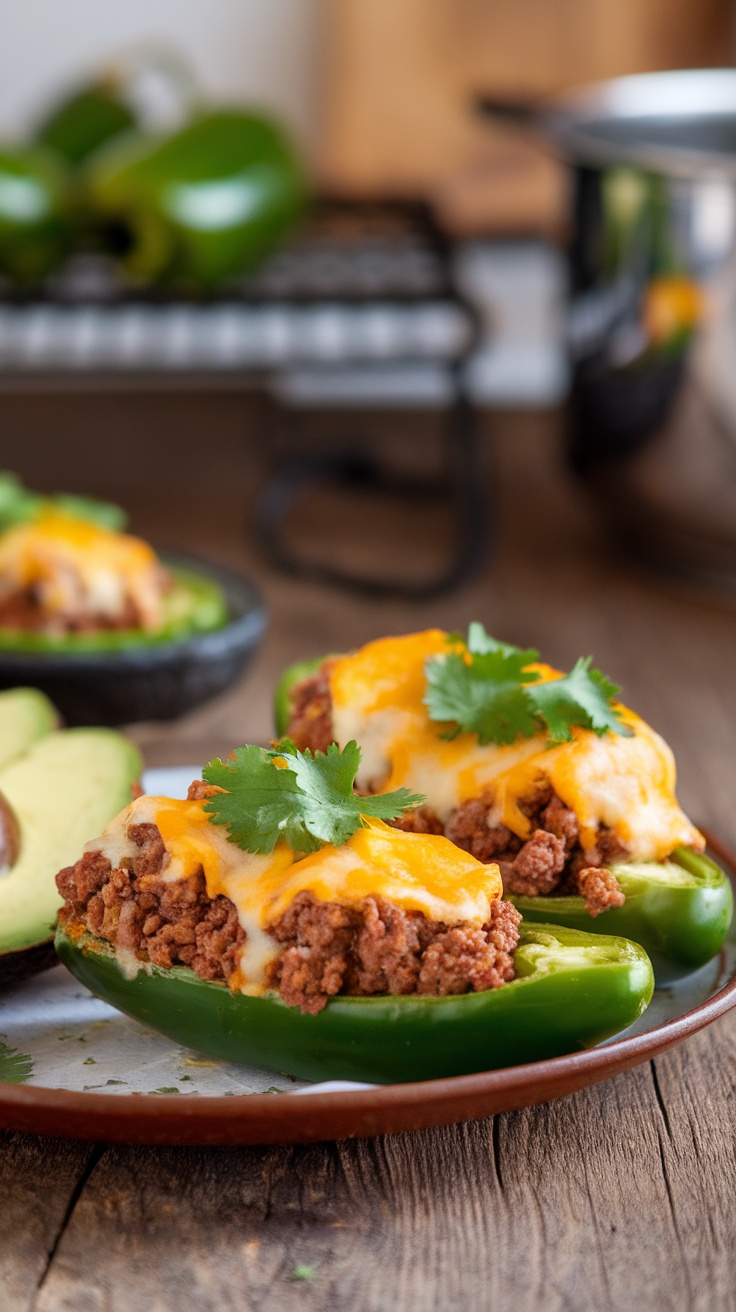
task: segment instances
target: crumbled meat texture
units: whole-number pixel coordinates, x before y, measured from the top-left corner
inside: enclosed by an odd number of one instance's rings
[[[431,808],[424,806],[413,810],[409,810],[390,822],[393,827],[406,832],[425,834],[442,835],[444,830],[441,820]]]
[[[132,602],[128,601],[116,616],[86,613],[70,614],[52,614],[43,606],[32,588],[16,590],[0,599],[0,627],[33,631],[42,631],[54,636],[61,636],[65,634],[84,634],[102,631],[124,630],[141,627],[141,617]]]
[[[535,828],[526,843],[502,825],[493,823],[494,803],[492,792],[467,801],[453,811],[444,827],[445,836],[484,862],[497,861],[501,871],[505,892],[519,896],[583,893],[589,913],[593,916],[610,907],[622,905],[625,899],[612,872],[601,868],[607,863],[626,859],[627,850],[613,832],[600,825],[595,848],[583,850],[579,841],[579,824],[574,812],[563,803],[546,782],[540,782],[533,792],[518,804]],[[600,877],[595,881],[590,873],[595,867]],[[579,882],[585,873],[585,888]]]
[[[550,801],[542,811],[540,819],[540,827],[548,831],[564,842],[566,853],[570,853],[579,839],[579,825],[575,813],[565,805],[557,795],[553,795]]]
[[[330,674],[334,664],[334,660],[325,660],[315,674],[294,685],[290,692],[291,714],[285,734],[292,739],[299,750],[326,751],[334,737],[332,722],[332,702],[330,688]]]
[[[558,885],[565,865],[566,855],[564,840],[543,829],[536,829],[511,862],[499,862],[505,891],[522,896],[532,896],[550,894]]]
[[[319,903],[308,893],[299,894],[285,914],[270,930],[286,947],[271,966],[270,980],[285,1002],[313,1015],[323,1009],[328,997],[340,992],[352,995],[414,993],[440,995],[499,987],[514,977],[513,952],[518,942],[520,914],[508,901],[494,901],[489,922],[482,927],[466,923],[456,926],[433,922],[419,912],[405,912],[380,897],[367,897],[359,908],[349,909],[334,903]]]
[[[310,893],[301,893],[269,931],[283,948],[271,965],[269,983],[277,988],[284,1001],[314,1015],[333,994],[444,994],[496,988],[514,977],[513,953],[518,941],[519,912],[508,902],[495,900],[486,926],[465,923],[453,926],[431,921],[420,912],[406,912],[380,897],[366,897],[358,908],[316,901]],[[188,966],[202,978],[236,984],[236,973],[245,938],[234,904],[224,896],[209,898],[202,868],[185,880],[165,881],[166,849],[156,824],[130,824],[127,834],[137,851],[117,868],[100,851],[91,851],[57,875],[57,886],[65,902],[59,919],[72,928],[82,925],[95,935],[160,967]],[[198,780],[189,791],[199,797],[209,795]]]
[[[521,841],[504,825],[490,825],[489,818],[492,811],[492,796],[487,793],[480,797],[466,801],[451,814],[445,827],[445,836],[460,847],[486,863],[501,857],[508,860],[521,848]]]
[[[167,852],[157,825],[146,823],[128,826],[128,838],[137,846],[136,854],[116,869],[101,852],[89,851],[74,865],[57,874],[57,886],[66,903],[59,918],[69,925],[82,923],[92,933],[165,969],[178,964],[189,966],[201,979],[229,981],[236,971],[245,937],[232,902],[224,896],[209,898],[201,869],[188,879],[166,882],[162,877]]]
[[[625,860],[628,854],[625,846],[613,832],[601,825],[596,838],[596,845],[600,858],[600,864],[608,864]],[[598,864],[593,861],[587,864]]]
[[[206,800],[224,791],[223,789],[215,785],[212,785],[201,779],[193,781],[189,786],[187,794],[187,800],[192,801]]]
[[[577,877],[578,890],[585,899],[586,907],[590,916],[594,917],[610,908],[623,906],[625,897],[613,872],[604,867],[588,867],[580,871]]]

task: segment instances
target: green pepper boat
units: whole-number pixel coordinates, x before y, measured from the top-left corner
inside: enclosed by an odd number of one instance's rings
[[[517,978],[495,990],[446,997],[404,996],[333,997],[318,1015],[305,1015],[273,995],[254,997],[230,992],[224,984],[203,981],[185,966],[165,969],[143,964],[133,978],[108,944],[86,933],[75,939],[62,927],[57,931],[56,949],[65,966],[95,995],[181,1044],[219,1059],[243,1062],[308,1080],[343,1079],[381,1083],[436,1079],[541,1060],[587,1048],[625,1029],[643,1013],[653,993],[653,972],[643,948],[618,937],[594,935],[552,925],[523,926],[515,957]]]
[[[690,847],[678,846],[664,863],[623,862],[610,865],[626,898],[623,906],[610,908],[596,917],[591,917],[581,895],[524,897],[507,895],[524,915],[525,926],[531,921],[575,929],[592,934],[615,935],[631,939],[645,949],[653,964],[657,986],[668,986],[703,966],[722,948],[732,921],[734,900],[731,880],[724,870],[710,858]],[[277,735],[282,736],[287,730],[292,710],[293,687],[317,672],[327,657],[319,657],[292,665],[283,675],[276,690],[274,710]]]

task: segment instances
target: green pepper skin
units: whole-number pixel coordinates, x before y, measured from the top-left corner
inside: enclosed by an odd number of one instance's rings
[[[112,85],[98,83],[77,91],[57,105],[43,122],[36,132],[36,140],[61,156],[73,167],[80,165],[102,145],[134,127],[136,123],[133,113]]]
[[[589,915],[581,896],[510,897],[524,917],[524,923],[535,922],[567,926],[593,933],[622,935],[640,944],[651,958],[658,987],[673,983],[705,964],[722,948],[731,923],[733,910],[733,894],[731,882],[725,872],[709,858],[687,847],[678,847],[672,855],[671,863],[685,873],[667,880],[670,862],[652,868],[652,878],[646,878],[646,866],[615,865],[614,871],[626,900],[621,907],[611,908],[594,918]]]
[[[98,632],[54,636],[43,633],[0,627],[0,652],[37,652],[67,654],[113,652],[185,641],[197,633],[210,632],[223,627],[228,622],[229,614],[226,598],[220,586],[212,580],[187,570],[172,569],[174,588],[168,601],[169,613],[161,628],[151,631],[139,629],[117,630],[102,630]]]
[[[620,938],[589,935],[554,926],[523,927],[516,955],[517,979],[496,990],[448,997],[334,997],[317,1016],[303,1015],[274,996],[254,997],[230,993],[224,985],[203,981],[186,968],[142,968],[133,979],[125,977],[110,947],[89,935],[76,942],[60,927],[55,938],[58,955],[71,972],[97,996],[181,1044],[220,1059],[241,1062],[311,1080],[339,1078],[380,1083],[404,1082],[453,1076],[545,1059],[589,1047],[629,1026],[645,1010],[653,991],[652,965],[641,948]]]
[[[283,675],[277,687],[274,698],[274,714],[277,737],[282,737],[286,734],[292,711],[292,704],[291,693],[294,686],[315,674],[323,663],[328,657],[319,657],[293,664]]]
[[[103,224],[123,237],[121,260],[129,276],[136,281],[169,283],[199,290],[212,289],[228,279],[251,271],[280,241],[304,209],[306,187],[302,171],[286,138],[269,119],[235,109],[203,113],[175,134],[162,140],[137,135],[102,150],[91,160],[87,175],[88,203]]]
[[[0,150],[0,271],[20,285],[31,286],[40,282],[57,266],[68,248],[71,233],[69,180],[62,162],[42,147],[5,147]]]

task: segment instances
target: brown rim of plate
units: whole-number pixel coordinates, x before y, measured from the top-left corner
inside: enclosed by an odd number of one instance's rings
[[[0,1083],[0,1127],[76,1139],[167,1145],[235,1146],[248,1144],[301,1143],[392,1133],[464,1121],[551,1100],[603,1080],[645,1062],[708,1025],[736,1006],[736,971],[726,984],[700,1005],[650,1031],[570,1055],[484,1073],[413,1083],[297,1096],[266,1094],[206,1097],[111,1095]],[[724,863],[736,884],[736,856],[704,829],[709,849]]]

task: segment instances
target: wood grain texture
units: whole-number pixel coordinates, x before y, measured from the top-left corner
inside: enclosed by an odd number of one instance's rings
[[[105,1149],[5,1136],[0,1142],[0,1306],[3,1312],[272,1312],[291,1309],[533,1312],[723,1310],[736,1308],[733,1256],[736,1246],[736,1150],[733,1109],[736,1074],[736,1018],[733,1014],[656,1062],[559,1102],[469,1125],[387,1139],[290,1149],[194,1150]],[[733,844],[736,839],[736,701],[733,690],[736,613],[669,590],[633,571],[608,542],[595,511],[560,473],[557,424],[551,417],[498,417],[490,429],[496,456],[492,482],[500,510],[499,547],[485,574],[460,593],[428,606],[368,601],[275,577],[265,570],[242,533],[264,440],[281,420],[277,412],[228,399],[121,399],[112,413],[101,401],[54,401],[54,428],[65,440],[53,449],[41,441],[50,413],[39,402],[1,401],[5,460],[31,482],[51,489],[68,484],[68,466],[79,471],[79,490],[116,495],[131,507],[135,529],[247,569],[261,579],[273,612],[270,632],[253,669],[236,690],[172,726],[139,726],[135,732],[151,761],[200,760],[240,739],[268,737],[271,693],[275,672],[292,660],[432,623],[456,628],[476,616],[509,641],[540,646],[547,658],[564,666],[588,650],[625,687],[627,699],[662,731],[678,753],[682,802]],[[309,536],[316,551],[350,553],[354,563],[399,558],[417,570],[444,542],[448,526],[439,510],[325,496],[295,519],[294,532]],[[432,457],[431,424],[384,415],[369,432],[410,461]],[[303,441],[329,436],[327,420],[304,425]]]
[[[60,1238],[98,1152],[93,1145],[60,1141],[0,1131],[0,1302],[0,1308],[9,1312],[27,1312],[33,1305],[38,1287],[42,1285]]]
[[[679,1052],[604,1085],[542,1107],[445,1130],[308,1148],[222,1151],[109,1149],[95,1168],[62,1239],[35,1306],[39,1312],[194,1308],[231,1310],[330,1309],[340,1312],[401,1308],[427,1312],[452,1307],[513,1309],[517,1312],[628,1308],[646,1294],[646,1309],[698,1308],[704,1311],[733,1308],[732,1259],[736,1225],[731,1199],[734,1176],[733,1142],[713,1128],[728,1123],[733,1077],[733,1025],[726,1020]],[[705,1081],[715,1070],[704,1115]]]

